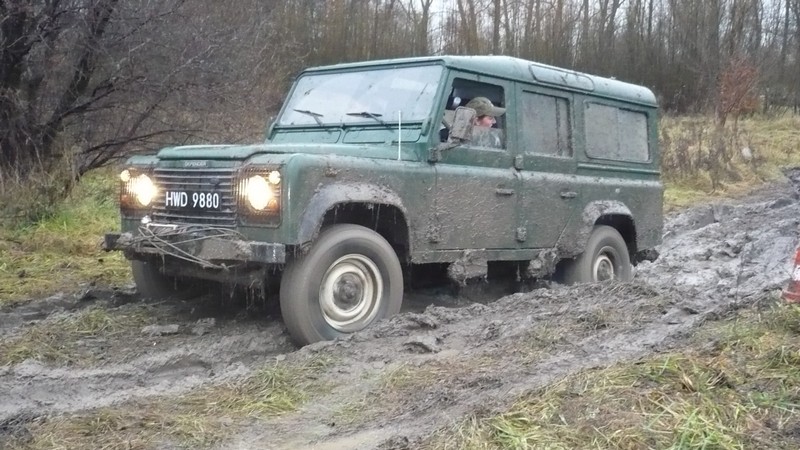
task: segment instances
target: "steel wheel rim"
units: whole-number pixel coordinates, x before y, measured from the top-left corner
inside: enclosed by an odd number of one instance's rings
[[[319,302],[324,320],[333,328],[342,332],[351,332],[360,330],[372,321],[378,312],[378,307],[383,294],[383,281],[377,265],[369,258],[360,254],[348,254],[337,259],[328,269],[323,276],[319,292]]]
[[[615,259],[613,249],[610,247],[603,247],[600,251],[595,259],[592,270],[593,281],[600,282],[616,279]]]

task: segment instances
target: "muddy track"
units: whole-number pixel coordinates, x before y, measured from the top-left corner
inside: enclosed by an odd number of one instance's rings
[[[0,311],[0,339],[14,339],[35,326],[63,327],[63,321],[95,308],[101,308],[115,316],[146,312],[148,317],[157,317],[157,324],[137,328],[109,339],[80,341],[77,351],[92,363],[88,367],[86,361],[64,365],[45,364],[32,359],[14,365],[0,366],[0,436],[5,424],[15,424],[46,414],[67,413],[107,406],[139,398],[181,394],[201,385],[219,383],[243,377],[279,356],[289,354],[299,349],[291,341],[279,317],[269,313],[263,305],[248,304],[246,299],[219,298],[211,294],[183,302],[143,303],[132,286],[112,289],[91,289],[76,295],[59,294]],[[427,305],[440,304],[456,309],[473,303],[456,296],[448,289],[428,289],[410,293],[405,300],[404,311],[419,311]],[[510,288],[503,285],[471,290],[470,298],[486,302],[498,298]],[[93,361],[92,355],[101,356]]]
[[[68,412],[109,405],[141,397],[181,393],[205,383],[216,383],[244,375],[269,358],[296,350],[288,340],[280,322],[249,318],[238,320],[226,318],[224,313],[207,312],[202,321],[189,312],[179,314],[182,309],[163,304],[150,306],[148,314],[159,316],[164,325],[144,327],[116,337],[112,340],[80,342],[84,354],[102,354],[102,358],[89,367],[75,366],[51,367],[32,360],[0,368],[0,424],[15,417]],[[50,312],[38,302],[2,314],[3,323],[18,323],[14,328],[3,330],[7,340],[42,321],[56,321],[96,306],[107,308],[114,313],[122,313],[134,305],[115,307],[100,293],[94,293],[98,297],[90,302],[74,299],[44,300],[44,304],[52,308]],[[198,319],[202,325],[210,318],[214,323],[199,331]],[[177,333],[159,331],[177,326]],[[31,314],[30,309],[40,310]]]
[[[0,433],[37,416],[84,410],[150,396],[179,394],[201,386],[244,376],[278,357],[300,362],[323,354],[333,357],[337,364],[326,375],[337,388],[293,414],[243,430],[220,448],[410,448],[433,432],[475,412],[502,410],[520,394],[586,368],[603,367],[674,347],[704,321],[720,319],[736,309],[752,307],[782,287],[788,277],[800,219],[800,206],[791,183],[769,185],[742,199],[693,208],[668,218],[659,260],[638,266],[635,283],[557,287],[509,295],[487,304],[447,299],[426,307],[419,297],[410,302],[420,306],[345,339],[315,344],[298,350],[290,343],[281,323],[240,307],[202,308],[186,303],[142,305],[132,292],[108,290],[75,297],[58,296],[0,312],[0,339],[11,339],[38,323],[60,320],[100,304],[118,313],[145,308],[149,317],[158,317],[159,326],[177,326],[177,333],[149,334],[139,329],[121,335],[111,342],[82,342],[87,354],[104,356],[85,366],[45,365],[31,360],[0,368]],[[398,392],[385,392],[380,375],[399,370],[431,375],[423,384],[411,384]],[[341,411],[362,400],[359,412],[342,421]]]

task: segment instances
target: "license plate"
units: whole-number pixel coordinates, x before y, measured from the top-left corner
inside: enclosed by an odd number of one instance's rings
[[[198,209],[211,210],[215,210],[220,208],[220,194],[215,192],[202,192],[180,191],[165,191],[165,207],[170,208]]]

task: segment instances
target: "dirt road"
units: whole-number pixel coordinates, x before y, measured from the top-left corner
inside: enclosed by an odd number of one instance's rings
[[[197,387],[241,378],[276,360],[301,364],[324,356],[329,363],[323,375],[329,388],[297,411],[274,420],[253,422],[218,446],[224,448],[413,448],[416,441],[472,412],[502,410],[518,395],[586,368],[602,367],[672,348],[706,320],[716,320],[737,309],[749,307],[786,283],[797,241],[800,207],[793,184],[779,183],[763,187],[745,198],[696,207],[668,218],[658,261],[637,266],[635,283],[551,287],[505,296],[493,302],[475,303],[440,293],[435,295],[436,304],[409,311],[346,339],[315,344],[298,350],[289,341],[281,322],[240,306],[221,308],[218,301],[143,304],[131,289],[94,289],[77,296],[59,295],[0,312],[0,342],[18,339],[34,330],[86,322],[87,312],[100,308],[126,320],[115,329],[113,320],[104,322],[109,331],[98,337],[77,340],[68,348],[71,359],[40,362],[30,358],[0,367],[0,439],[24,432],[26,424],[38,417],[59,415],[161,395],[180,395]]]

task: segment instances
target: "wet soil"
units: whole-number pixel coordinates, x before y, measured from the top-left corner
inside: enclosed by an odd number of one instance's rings
[[[59,295],[0,311],[0,341],[16,338],[35,326],[72,317],[99,306],[113,315],[137,314],[145,318],[144,326],[121,330],[107,338],[80,340],[74,350],[83,357],[68,363],[28,360],[0,367],[0,439],[36,417],[60,415],[154,396],[183,394],[201,385],[215,384],[246,376],[275,359],[301,363],[325,354],[335,363],[326,373],[334,390],[322,394],[296,412],[267,422],[255,420],[219,448],[302,448],[331,449],[414,448],[434,431],[452,425],[470,414],[504,410],[519,395],[584,369],[607,366],[677,347],[704,321],[723,319],[738,309],[758,307],[760,302],[773,301],[789,277],[800,221],[800,203],[792,183],[773,183],[743,198],[698,206],[668,217],[658,260],[638,265],[634,283],[609,283],[569,287],[558,285],[507,295],[507,286],[482,285],[457,293],[444,289],[419,290],[410,294],[404,312],[365,331],[340,340],[319,343],[298,349],[290,341],[280,320],[257,308],[209,297],[191,302],[143,303],[131,287],[91,290],[77,296]]]

